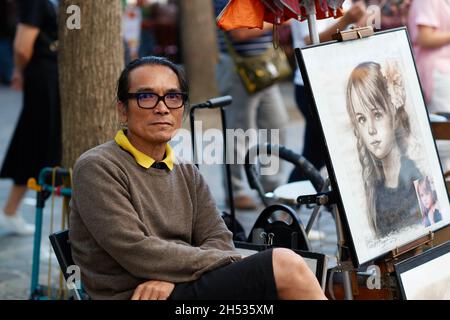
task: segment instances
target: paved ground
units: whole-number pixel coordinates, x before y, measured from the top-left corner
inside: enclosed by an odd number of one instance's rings
[[[33,243],[33,237],[22,237],[10,236],[0,229],[0,299],[28,299],[30,290]],[[0,161],[2,161],[20,111],[21,101],[21,95],[6,88],[0,86]],[[52,265],[52,286],[56,286],[58,279],[58,266],[55,258],[49,252],[48,236],[50,229],[51,201],[48,200],[45,207],[40,263],[41,270],[39,280],[39,284],[47,284],[49,260]],[[287,125],[288,140],[286,145],[293,150],[300,150],[304,126],[304,122],[295,107],[293,99],[293,87],[289,84],[284,84],[282,89],[289,112],[291,121]],[[327,253],[330,257],[334,256],[336,244],[336,235],[333,220],[328,212],[323,212],[314,226],[326,235],[325,239],[318,241],[312,241],[313,251]],[[200,169],[207,179],[220,208],[226,209],[223,185],[222,181],[221,168],[213,165],[209,166],[203,165]],[[247,235],[263,207],[261,206],[257,211],[237,211],[237,217],[244,227]],[[35,193],[30,190],[21,208],[23,214],[26,220],[34,223],[35,204],[34,199]],[[0,180],[0,208],[2,208],[12,182],[5,180]],[[217,113],[201,114],[200,118],[213,125],[220,124]],[[60,222],[61,200],[56,200],[55,205],[55,230],[59,229]],[[301,209],[298,214],[305,225],[311,210]],[[291,167],[287,165],[282,169],[286,178]]]

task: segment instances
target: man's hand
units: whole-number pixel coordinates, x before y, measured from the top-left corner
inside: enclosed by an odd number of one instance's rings
[[[165,300],[169,297],[173,290],[175,285],[172,283],[163,281],[151,280],[139,285],[135,290],[131,299],[132,300]]]

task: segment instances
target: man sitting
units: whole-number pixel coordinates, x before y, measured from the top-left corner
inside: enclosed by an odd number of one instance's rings
[[[185,75],[181,68],[163,57],[146,57],[131,62],[123,71],[118,81],[117,104],[121,121],[127,128],[119,131],[113,140],[89,150],[78,159],[74,167],[70,222],[70,236],[74,261],[81,269],[82,281],[88,294],[94,299],[290,299],[325,299],[324,294],[318,282],[301,257],[288,249],[267,250],[243,259],[233,246],[232,235],[221,218],[207,184],[195,166],[176,159],[168,143],[181,126],[183,113],[188,111],[188,89]]]

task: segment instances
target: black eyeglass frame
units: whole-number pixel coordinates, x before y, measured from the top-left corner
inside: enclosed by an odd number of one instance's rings
[[[182,108],[185,104],[188,98],[188,97],[187,93],[183,92],[169,92],[163,95],[162,96],[152,92],[137,92],[133,93],[128,93],[127,95],[127,99],[136,99],[139,108],[146,109],[151,109],[149,110],[156,108],[156,107],[160,101],[163,101],[164,105],[169,109],[173,110]],[[140,104],[140,100],[139,96],[143,95],[146,94],[150,94],[158,97],[158,98],[154,106],[150,108],[142,107]],[[174,95],[172,94],[181,94],[182,98],[182,101],[180,106],[175,108],[171,107],[168,106],[165,100],[166,96],[170,95]]]

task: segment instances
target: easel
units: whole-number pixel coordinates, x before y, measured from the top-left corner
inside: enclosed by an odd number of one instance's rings
[[[353,287],[358,287],[357,279],[353,278],[353,282],[351,276],[351,272],[353,271],[353,267],[351,263],[347,263],[341,260],[342,258],[342,251],[345,247],[345,238],[344,233],[337,206],[335,203],[333,206],[334,215],[336,220],[336,227],[338,239],[338,247],[339,255],[337,261],[337,269],[341,271],[342,275],[342,279],[344,295],[345,300],[354,300],[354,293]],[[373,27],[364,27],[362,28],[358,28],[345,31],[341,31],[337,30],[337,34],[333,35],[333,39],[339,41],[345,41],[364,38],[373,35]]]
[[[304,196],[297,199],[298,204],[302,204],[310,202],[318,204],[311,217],[306,228],[306,233],[308,234],[320,211],[320,205],[328,204],[332,204],[336,223],[336,228],[338,240],[338,249],[339,255],[337,259],[338,264],[337,268],[342,273],[344,290],[344,298],[347,300],[353,300],[352,286],[350,276],[351,269],[346,264],[341,262],[341,256],[342,250],[345,246],[345,242],[344,235],[337,207],[333,202],[333,192],[323,194],[319,194],[315,196],[310,196],[310,199]],[[365,27],[341,32],[337,29],[337,34],[333,39],[340,41],[352,40],[369,36],[373,34],[373,27]],[[307,18],[310,37],[312,44],[316,45],[320,43],[320,38],[316,24],[317,24],[315,6],[310,2],[307,11]]]
[[[318,205],[314,209],[308,222],[306,228],[306,234],[308,234],[318,216],[322,206],[327,205],[332,207],[332,214],[335,219],[337,239],[338,254],[337,257],[337,266],[332,271],[330,275],[330,279],[333,279],[333,274],[337,271],[342,273],[344,298],[346,300],[353,300],[352,282],[350,277],[350,273],[353,269],[352,262],[342,261],[343,251],[346,248],[344,232],[338,210],[335,197],[333,191],[326,191],[330,184],[330,180],[327,179],[320,193],[313,195],[302,195],[297,198],[297,205],[314,203]],[[329,283],[329,287],[328,290],[334,299],[332,283]]]
[[[393,273],[395,272],[394,265],[418,254],[423,252],[425,247],[432,247],[434,243],[434,234],[431,230],[428,234],[405,245],[394,249],[383,258],[375,261],[374,264],[380,268],[380,274],[382,281],[382,290],[386,291],[389,299],[400,299],[400,294],[397,282]]]
[[[395,248],[382,258],[374,261],[373,264],[379,268],[380,274],[375,275],[379,278],[381,288],[371,289],[367,287],[367,278],[358,277],[357,271],[349,261],[340,261],[336,269],[342,273],[342,282],[343,288],[336,286],[331,289],[332,283],[329,284],[329,291],[333,290],[334,294],[339,297],[346,299],[352,298],[362,300],[370,299],[371,300],[378,299],[387,300],[399,299],[400,294],[397,282],[393,273],[395,272],[394,265],[411,257],[423,252],[426,247],[433,247],[435,237],[434,233],[430,231],[427,235],[421,237],[403,246]],[[336,222],[338,226],[341,223]],[[342,242],[343,238],[338,240]],[[336,215],[337,219],[340,216]]]
[[[330,275],[330,280],[336,270],[342,274],[343,293],[344,300],[352,300],[354,297],[354,292],[353,287],[358,286],[354,278],[352,282],[351,274],[354,270],[352,263],[342,260],[343,256],[343,251],[346,247],[345,245],[346,241],[335,198],[332,191],[314,195],[316,196],[302,196],[298,197],[297,202],[301,204],[314,202],[320,205],[332,205],[334,215],[336,224],[336,229],[338,240],[338,248],[337,265]],[[363,38],[373,35],[373,27],[365,27],[344,31],[337,30],[337,33],[332,38],[338,41],[345,41]],[[308,15],[308,25],[311,39],[313,44],[318,44],[320,43],[318,31],[317,33],[315,16],[311,11]],[[320,208],[319,206],[313,211],[313,213],[306,228],[306,233],[310,230],[318,215]],[[331,280],[329,289],[330,295],[334,295],[333,284]]]
[[[422,251],[424,246],[432,247],[434,243],[434,234],[431,230],[428,234],[412,242],[400,247],[393,249],[386,257],[378,261],[381,269],[382,265],[386,271],[386,272],[390,273],[394,272],[394,264],[395,264],[403,260],[412,256],[416,253],[421,253],[418,251]]]
[[[376,298],[387,299],[394,299],[399,297],[399,290],[396,279],[392,275],[395,270],[394,265],[404,260],[421,253],[427,247],[432,247],[435,240],[435,234],[431,230],[429,233],[411,242],[400,247],[395,248],[382,258],[374,261],[373,265],[378,266],[380,274],[376,275],[380,277],[381,287],[379,290],[367,290],[366,286],[360,286],[358,283],[358,279],[355,271],[352,275],[353,293],[363,299],[366,298],[372,299]],[[341,41],[345,41],[361,39],[373,35],[373,31],[372,27],[364,27],[336,33],[333,37],[334,40]],[[344,293],[347,298],[348,293],[346,291],[346,279],[343,279]],[[352,271],[350,266],[348,271],[348,272]],[[362,292],[358,292],[360,288]]]
[[[372,166],[366,166],[361,159],[361,152],[357,153],[353,142],[352,149],[342,146],[339,134],[345,132],[340,130],[343,124],[353,119],[349,111],[350,118],[344,118],[346,105],[345,100],[338,100],[338,112],[334,106],[334,98],[341,97],[346,79],[351,84],[347,74],[351,70],[361,70],[365,65],[360,66],[361,62],[370,61],[383,67],[382,56],[387,64],[394,60],[390,54],[386,54],[381,44],[392,43],[395,49],[400,49],[411,54],[405,28],[382,32],[370,38],[359,41],[356,40],[369,37],[373,34],[369,27],[340,32],[333,38],[339,41],[355,40],[356,42],[341,43],[337,42],[318,46],[311,46],[295,52],[314,108],[317,125],[321,127],[328,146],[327,166],[330,170],[330,177],[335,196],[343,198],[336,201],[341,215],[335,215],[343,219],[345,235],[351,259],[347,256],[342,256],[336,270],[350,273],[354,282],[350,282],[356,299],[364,297],[355,291],[360,289],[366,297],[378,296],[381,292],[386,292],[385,298],[394,299],[400,292],[404,297],[398,271],[400,266],[409,264],[409,257],[413,257],[412,261],[422,261],[422,254],[420,250],[425,250],[436,242],[437,228],[444,225],[422,226],[419,213],[423,211],[417,191],[417,183],[419,179],[428,175],[427,170],[420,171],[416,174],[410,176],[405,190],[402,184],[397,186],[394,194],[385,197],[389,205],[384,205],[384,193],[377,193],[381,189],[370,180],[365,180],[364,170]],[[386,222],[388,229],[386,233],[369,224],[373,218],[383,219],[385,215],[393,219]],[[438,191],[444,207],[443,212],[448,212],[448,204],[438,172],[433,171],[433,176],[439,183]],[[363,200],[365,200],[369,209],[380,210],[384,216],[369,215],[367,221],[358,215],[364,206]],[[355,180],[354,186],[349,186],[348,176],[353,177],[361,173],[358,167],[349,166],[357,162],[358,154],[360,158],[363,180]],[[345,54],[359,49],[366,49],[370,54],[366,57],[358,53],[355,59],[345,59]],[[347,299],[350,295],[347,275],[343,275],[340,287]],[[340,59],[332,60],[322,63],[316,62],[328,58],[331,52],[342,55]],[[335,70],[335,76],[322,81],[322,71]],[[388,216],[395,212],[399,212],[411,218],[412,223],[404,223],[401,216]],[[337,80],[339,84],[339,92],[327,89],[332,82]],[[376,193],[374,202],[370,194],[364,198],[363,191]],[[429,167],[437,169],[437,160],[429,161]],[[350,143],[354,137],[346,127]],[[338,160],[347,159],[347,153],[352,159],[347,162]],[[380,49],[376,51],[370,51],[376,44]],[[412,62],[407,66],[411,70],[415,70]],[[405,206],[397,207],[397,199]],[[342,121],[332,121],[342,115]],[[418,88],[418,81],[413,82],[414,88]],[[360,282],[364,277],[368,277],[366,283]],[[433,229],[435,233],[424,234]],[[352,260],[353,266],[345,264]],[[435,250],[426,250],[426,255]],[[402,68],[396,68],[394,72],[399,72]],[[409,194],[403,199],[403,192]],[[366,182],[364,191],[361,184]],[[416,182],[412,190],[412,180]],[[380,282],[382,278],[387,278],[385,282]],[[326,99],[321,95],[329,94]],[[334,69],[336,63],[341,66]],[[345,248],[340,240],[340,247]],[[383,289],[370,291],[366,289]],[[413,76],[410,80],[417,80]],[[341,186],[344,192],[340,192]],[[424,107],[421,111],[426,112]]]

